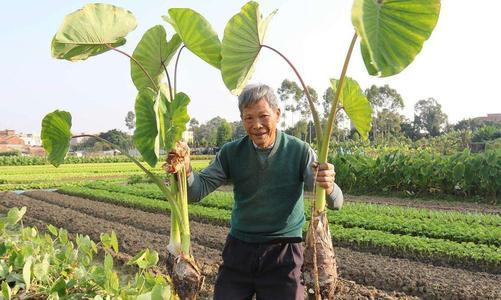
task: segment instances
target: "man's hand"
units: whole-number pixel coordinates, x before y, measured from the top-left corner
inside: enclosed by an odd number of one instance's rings
[[[325,189],[327,195],[331,194],[334,188],[335,174],[336,174],[334,170],[334,165],[329,163],[323,163],[321,164],[315,163],[312,165],[313,169],[313,173],[316,174],[316,185],[321,187]]]
[[[162,167],[169,173],[176,173],[180,170],[182,165],[184,164],[186,171],[187,178],[191,174],[190,161],[190,150],[187,144],[184,142],[179,141],[176,145],[175,149],[168,153],[166,162]]]

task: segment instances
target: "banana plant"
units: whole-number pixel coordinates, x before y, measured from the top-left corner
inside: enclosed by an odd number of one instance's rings
[[[184,158],[189,152],[179,142],[189,120],[187,109],[190,100],[187,95],[176,90],[177,66],[182,49],[187,48],[214,67],[219,68],[221,43],[217,35],[205,18],[193,10],[173,8],[169,10],[169,16],[163,17],[173,26],[175,32],[168,41],[165,28],[161,25],[154,26],[145,32],[131,55],[119,49],[126,41],[125,36],[136,28],[136,19],[132,13],[122,8],[106,4],[87,4],[81,9],[66,16],[58,31],[53,38],[51,48],[53,57],[73,61],[83,60],[109,51],[113,51],[125,56],[130,61],[132,81],[137,89],[137,95],[135,101],[136,127],[133,137],[134,144],[147,164],[153,168],[161,159],[161,149],[167,153],[163,166],[169,177],[168,184],[135,158],[129,155],[127,151],[99,137],[91,135],[72,136],[71,131],[72,120],[71,113],[57,110],[45,116],[42,122],[42,143],[48,154],[48,161],[56,167],[63,163],[72,138],[85,136],[94,138],[118,150],[143,170],[160,189],[169,203],[171,214],[171,229],[168,247],[167,267],[174,283],[176,292],[181,299],[195,299],[202,286],[204,278],[193,256],[190,241],[186,179]],[[169,64],[177,52],[173,84],[169,75],[168,68]]]
[[[239,12],[230,19],[225,28],[221,48],[221,74],[226,87],[235,95],[239,94],[252,76],[259,55],[262,49],[268,49],[282,57],[289,65],[298,78],[307,97],[314,122],[317,139],[318,159],[320,163],[326,162],[329,151],[329,144],[334,122],[339,111],[344,110],[362,137],[366,139],[370,129],[372,108],[357,82],[346,75],[351,56],[357,40],[359,37],[362,58],[369,75],[385,77],[397,74],[406,68],[420,51],[425,40],[429,38],[437,22],[440,9],[440,0],[412,0],[408,1],[388,0],[354,0],[352,10],[352,22],[355,32],[349,46],[340,77],[329,81],[335,94],[327,122],[323,128],[316,108],[303,79],[296,68],[284,54],[264,43],[267,28],[276,10],[263,19],[257,2],[251,1],[244,5]],[[336,262],[325,209],[325,190],[317,187],[312,205],[312,215],[306,237],[305,261],[303,267],[303,277],[308,290],[314,291],[314,299],[333,299],[337,280]]]

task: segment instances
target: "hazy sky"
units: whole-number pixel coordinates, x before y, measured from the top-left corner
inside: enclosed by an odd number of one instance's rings
[[[127,111],[133,110],[136,91],[129,76],[129,63],[126,57],[111,52],[76,63],[50,58],[50,41],[60,25],[65,15],[83,6],[88,1],[9,1],[2,4],[0,12],[1,61],[0,84],[0,129],[13,129],[23,132],[39,132],[41,120],[45,114],[57,109],[67,110],[73,114],[73,132],[98,132],[114,128],[125,129],[124,119]],[[443,0],[439,21],[434,32],[412,64],[401,73],[390,78],[378,78],[367,75],[357,44],[348,72],[364,89],[373,84],[380,85],[388,84],[402,94],[406,106],[403,112],[407,117],[412,117],[414,102],[430,97],[437,99],[451,122],[492,113],[501,113],[501,96],[496,92],[500,85],[501,25],[501,1],[497,0]],[[296,65],[306,82],[322,94],[329,84],[328,78],[338,78],[350,39],[354,31],[350,20],[351,0],[300,1],[270,0],[261,2],[261,10],[265,16],[277,7],[278,12],[270,24],[265,43],[281,51]],[[203,123],[217,115],[232,121],[239,118],[236,100],[225,87],[218,70],[186,51],[182,52],[178,73],[178,90],[187,93],[192,101],[189,107],[189,114]],[[128,37],[128,42],[122,49],[131,53],[144,32],[153,25],[162,24],[167,28],[169,39],[173,31],[161,18],[172,7],[189,7],[195,9],[209,20],[221,38],[225,25],[246,1],[223,0],[185,1],[131,1],[106,1],[130,10],[135,14],[139,25]],[[281,58],[269,51],[263,50],[251,82],[267,83],[276,89],[284,78],[297,79]]]

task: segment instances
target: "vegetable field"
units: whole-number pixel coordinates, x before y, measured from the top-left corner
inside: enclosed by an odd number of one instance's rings
[[[499,287],[501,264],[501,209],[490,207],[490,213],[477,213],[477,208],[462,210],[445,205],[436,209],[423,208],[421,203],[415,202],[413,207],[406,207],[388,204],[368,203],[364,197],[347,197],[347,203],[341,211],[329,211],[329,220],[342,282],[339,288],[342,298],[351,299],[355,297],[368,298],[372,297],[409,299],[414,297],[447,299],[488,298],[501,298],[501,291]],[[12,207],[28,206],[25,223],[41,226],[42,231],[45,223],[63,227],[72,233],[88,234],[92,240],[99,241],[100,232],[116,232],[123,252],[131,256],[145,248],[151,248],[159,252],[161,266],[165,258],[170,220],[168,203],[154,185],[145,183],[125,184],[121,182],[95,181],[74,185],[64,185],[58,192],[32,191],[19,195],[4,191],[0,207],[4,211]],[[232,205],[232,194],[227,191],[229,187],[210,195],[200,203],[190,204],[189,210],[191,222],[194,252],[201,261],[203,271],[207,276],[201,298],[211,298],[213,285],[228,228]],[[395,198],[393,204],[401,204]]]
[[[112,180],[124,180],[134,175],[142,176],[143,172],[133,163],[129,162],[119,162],[117,163],[96,163],[74,164],[66,164],[62,165],[57,169],[50,165],[36,165],[14,166],[0,166],[0,191],[6,190],[10,190],[42,188],[50,188],[57,187],[65,183],[74,183],[92,181],[101,179]],[[192,164],[193,170],[198,170],[203,168],[208,165],[209,161],[207,158],[200,160],[193,160]],[[160,164],[155,168],[148,169],[158,174],[162,174],[163,170]]]

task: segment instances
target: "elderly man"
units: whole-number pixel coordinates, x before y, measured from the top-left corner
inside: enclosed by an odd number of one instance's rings
[[[266,85],[250,85],[245,88],[237,100],[242,121],[247,133],[245,137],[225,144],[210,165],[200,173],[188,172],[188,197],[190,202],[199,201],[224,183],[233,183],[234,201],[231,219],[231,227],[223,252],[223,261],[216,280],[214,299],[223,300],[252,299],[254,294],[259,299],[304,299],[304,290],[300,278],[303,259],[302,230],[305,222],[303,192],[305,188],[310,191],[313,189],[316,173],[316,185],[326,189],[328,208],[339,209],[343,202],[342,192],[334,182],[335,171],[332,164],[326,163],[318,165],[316,161],[316,155],[308,144],[277,129],[281,114],[274,91]]]

